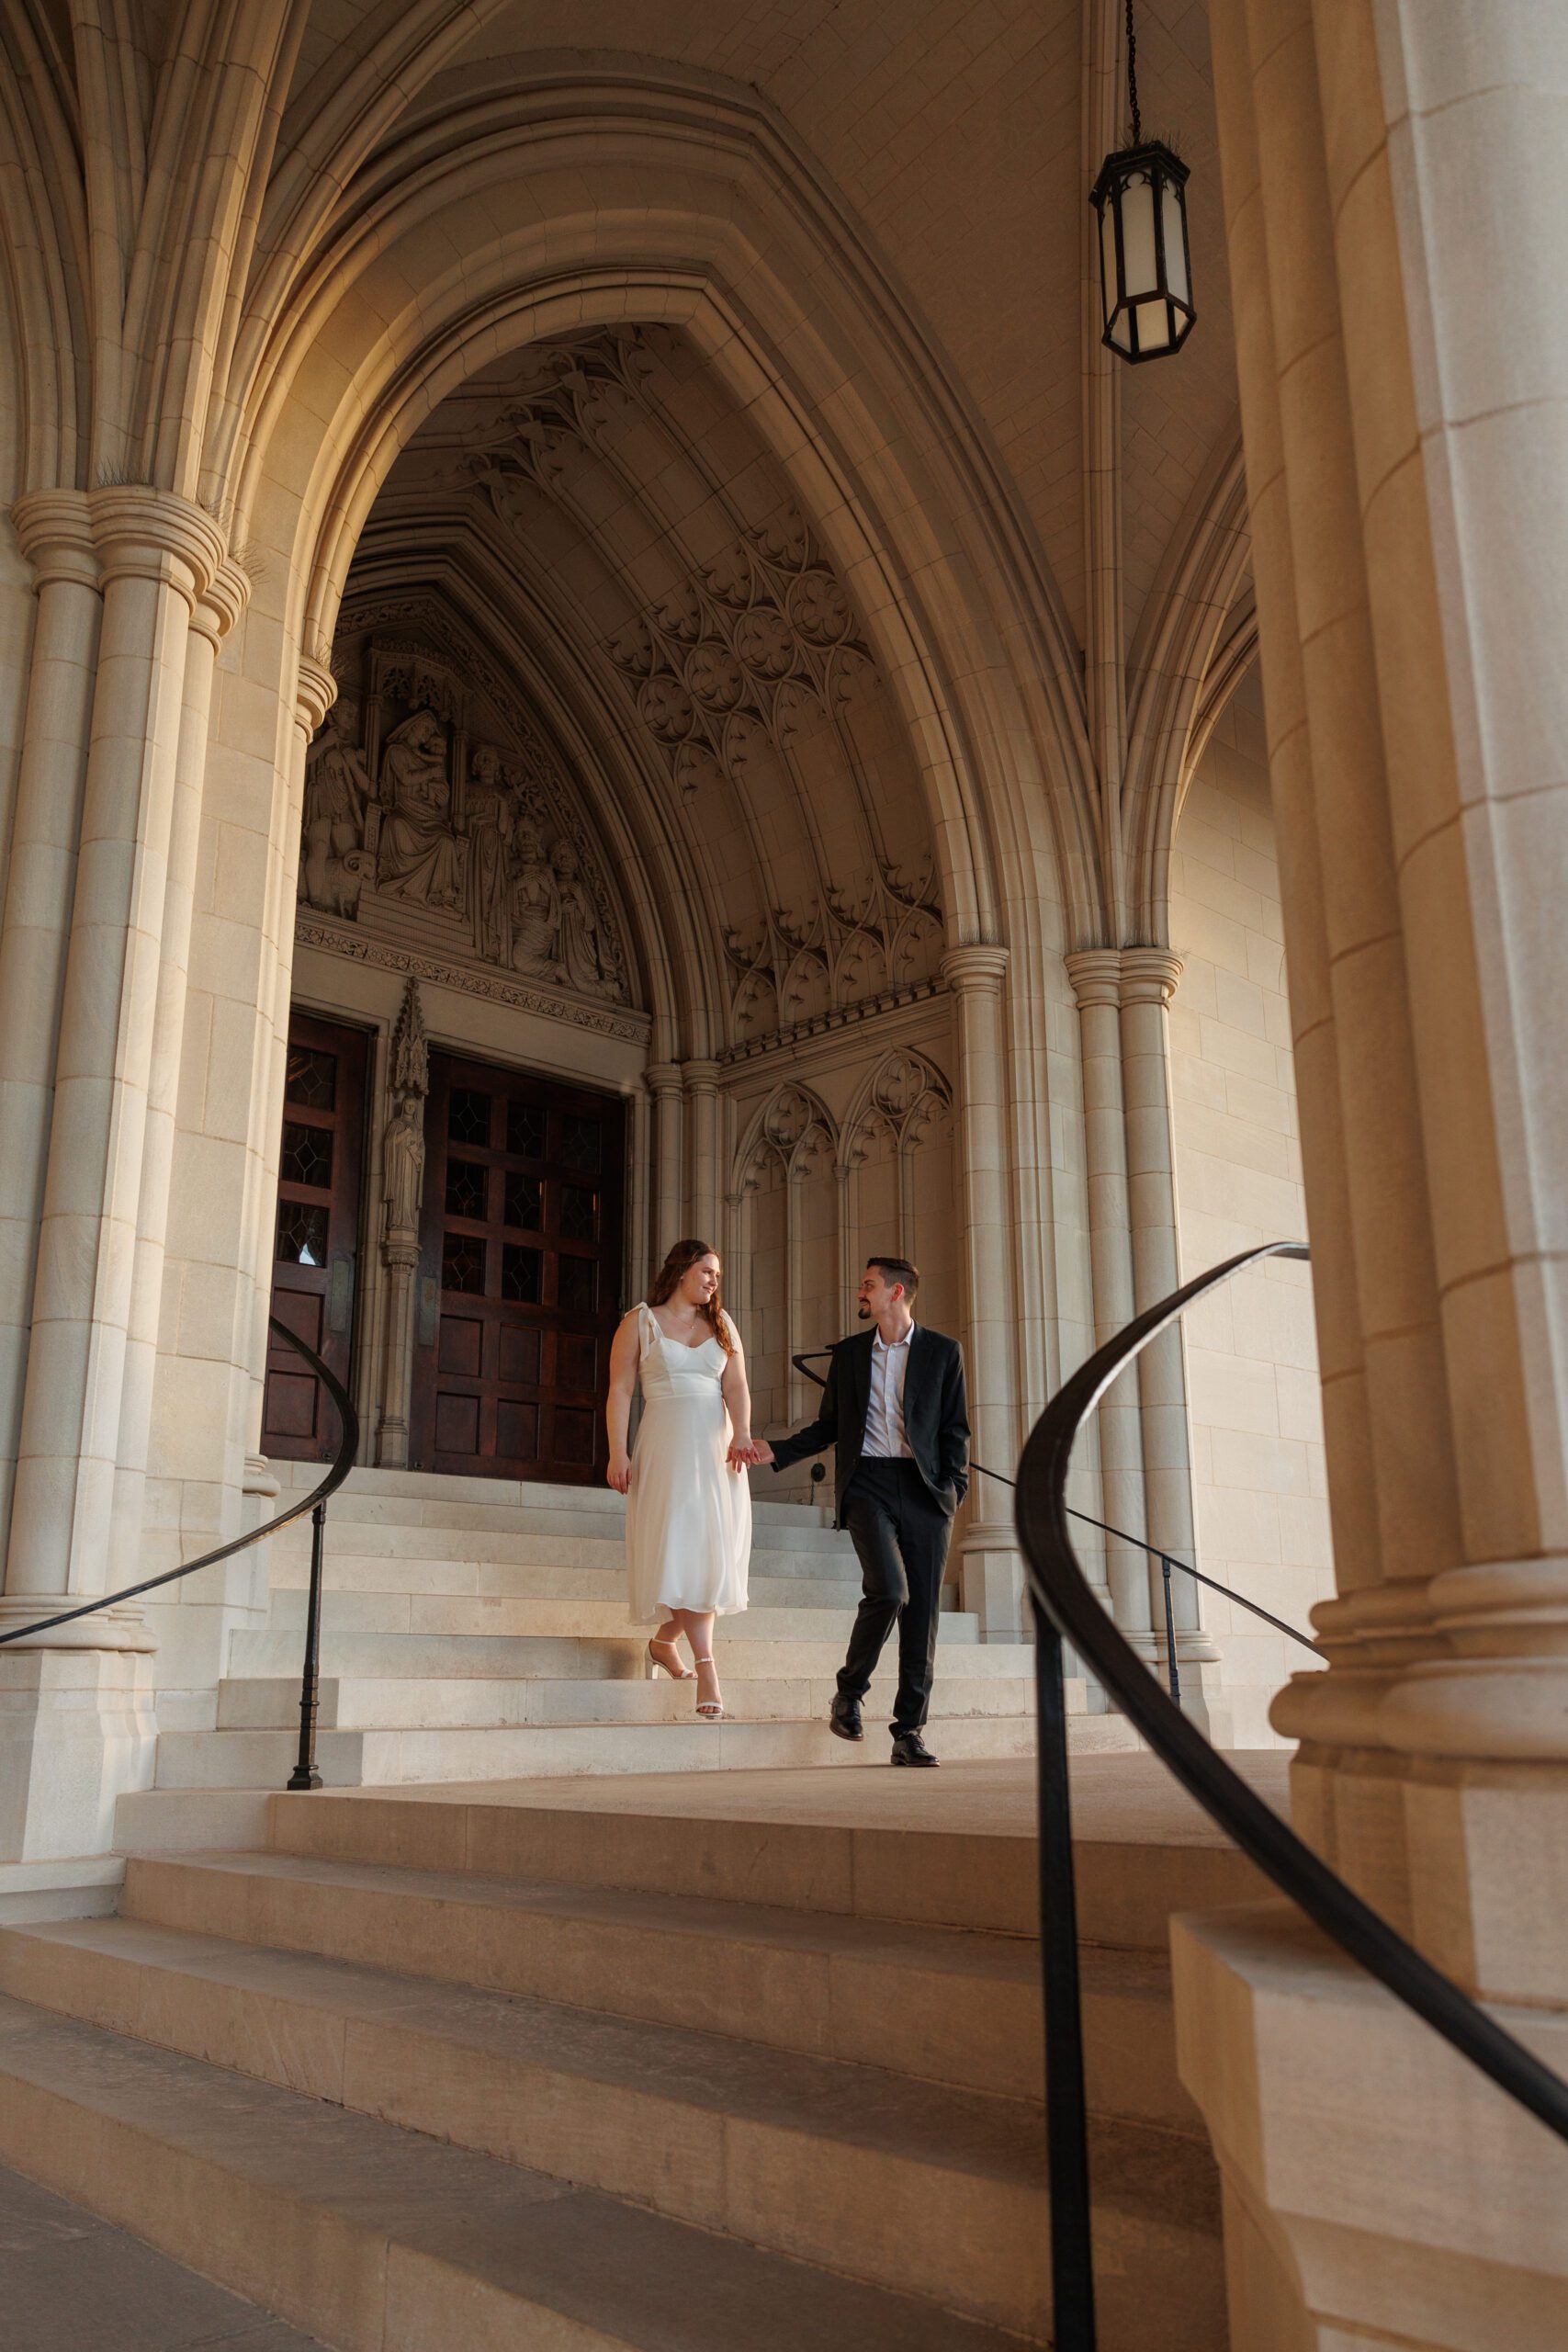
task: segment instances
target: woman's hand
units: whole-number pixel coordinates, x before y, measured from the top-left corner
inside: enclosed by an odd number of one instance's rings
[[[628,1492],[631,1481],[632,1466],[629,1455],[623,1452],[617,1451],[612,1453],[607,1472],[607,1484],[615,1491],[624,1495]]]
[[[732,1440],[728,1451],[728,1463],[731,1470],[739,1473],[755,1464],[759,1458],[758,1449],[750,1437],[737,1434]]]

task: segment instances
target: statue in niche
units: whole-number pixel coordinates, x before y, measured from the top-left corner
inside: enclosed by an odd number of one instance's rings
[[[561,977],[556,955],[560,922],[560,898],[556,875],[547,855],[544,838],[534,820],[525,817],[515,826],[513,836],[515,867],[511,894],[512,965],[522,975],[542,980],[556,980]]]
[[[423,709],[402,722],[388,738],[381,762],[380,791],[388,810],[381,830],[378,881],[392,893],[443,909],[457,909],[460,897],[458,851],[450,822],[451,796],[446,740],[438,720]]]
[[[362,850],[365,819],[371,786],[363,758],[353,741],[349,711],[341,703],[331,708],[307,758],[298,898],[321,912],[355,918],[367,863]]]
[[[383,1190],[386,1205],[386,1238],[388,1245],[416,1238],[421,1211],[425,1150],[423,1134],[423,1097],[410,1091],[399,1096],[383,1136]]]
[[[576,992],[595,997],[616,994],[620,978],[613,956],[608,954],[591,891],[581,875],[578,850],[569,837],[563,835],[555,842],[550,860],[558,895],[559,930],[557,960],[562,983]]]
[[[472,753],[468,807],[470,837],[468,899],[475,950],[482,959],[505,967],[512,962],[513,931],[511,861],[514,832],[513,797],[498,747],[481,743]]]

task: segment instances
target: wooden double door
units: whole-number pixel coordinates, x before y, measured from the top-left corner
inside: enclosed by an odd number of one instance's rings
[[[291,1021],[287,1056],[271,1302],[272,1314],[320,1354],[346,1386],[350,1385],[362,1255],[361,1229],[368,1049],[367,1033],[296,1012]],[[327,1461],[336,1451],[340,1433],[337,1415],[321,1384],[293,1350],[269,1331],[262,1438],[263,1453],[275,1458]]]
[[[624,1108],[617,1100],[488,1064],[432,1053],[425,1121],[425,1160],[410,1393],[410,1467],[438,1472],[586,1484],[608,1463],[603,1408],[623,1268]],[[365,1183],[370,1038],[366,1032],[296,1012],[289,1025],[271,1306],[353,1388],[366,1270],[379,1233],[380,1204]],[[262,1450],[276,1458],[329,1461],[337,1446],[337,1417],[320,1383],[285,1342],[268,1348]]]
[[[586,1484],[608,1464],[603,1408],[610,1344],[619,1316],[623,1255],[624,1108],[616,1100],[480,1062],[433,1053],[426,1110],[424,1196],[411,1414],[410,1466],[439,1472]]]

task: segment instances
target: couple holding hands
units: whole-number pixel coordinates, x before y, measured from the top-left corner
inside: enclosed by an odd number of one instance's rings
[[[725,1712],[712,1655],[715,1618],[746,1608],[752,1515],[746,1469],[764,1463],[777,1470],[834,1446],[836,1524],[850,1531],[863,1571],[863,1592],[828,1726],[847,1741],[863,1738],[861,1707],[885,1642],[898,1628],[898,1684],[891,1724],[895,1765],[934,1766],[921,1736],[930,1704],[942,1581],[953,1515],[967,1486],[969,1435],[962,1361],[957,1343],[916,1323],[912,1310],[920,1277],[909,1260],[880,1254],[868,1260],[858,1294],[860,1318],[874,1328],[838,1342],[817,1419],[775,1442],[751,1440],[750,1395],[739,1336],[720,1301],[721,1261],[704,1241],[677,1242],[643,1302],[624,1317],[612,1346],[608,1403],[609,1485],[627,1497],[626,1539],[632,1622],[659,1628],[648,1645],[649,1669],[691,1679],[678,1645],[684,1637],[694,1663],[699,1718],[720,1721]],[[631,1400],[640,1381],[644,1411],[634,1447],[626,1446]]]

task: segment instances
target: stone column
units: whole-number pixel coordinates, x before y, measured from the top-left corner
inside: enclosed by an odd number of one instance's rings
[[[1121,1035],[1134,1308],[1139,1312],[1179,1287],[1180,1280],[1168,1008],[1182,969],[1181,958],[1163,947],[1129,947],[1121,956]],[[1176,1559],[1196,1561],[1196,1534],[1184,1332],[1179,1323],[1158,1337],[1138,1360],[1142,1447],[1149,1541]],[[1172,1598],[1179,1666],[1216,1663],[1221,1653],[1202,1624],[1201,1589],[1187,1578],[1172,1577]],[[1150,1561],[1150,1608],[1157,1645],[1164,1655],[1164,1611],[1160,1570]]]
[[[127,1332],[113,1520],[115,1560],[129,1565],[139,1558],[160,1322],[193,911],[193,891],[199,839],[213,677],[219,649],[244,609],[250,584],[237,566],[226,559],[195,606],[186,657],[171,823],[162,943],[150,1063],[130,1322]],[[170,1603],[195,1596],[183,1585],[170,1596]]]
[[[139,487],[96,491],[87,499],[103,573],[103,608],[38,1261],[4,1615],[29,1614],[39,1600],[85,1598],[105,1589],[131,1292],[186,658],[192,612],[223,560],[222,541],[206,512],[181,499]],[[147,1638],[125,1623],[89,1618],[62,1635],[70,1646],[118,1646]]]
[[[0,926],[0,1569],[4,1563],[17,1450],[43,1197],[100,616],[98,560],[85,496],[74,492],[31,492],[10,509],[22,551],[34,567],[37,605],[6,898]]]
[[[685,1062],[683,1075],[687,1097],[689,1149],[688,1165],[688,1231],[717,1248],[720,1182],[718,1136],[718,1064],[711,1059],[698,1058]]]
[[[678,1063],[649,1063],[644,1075],[651,1098],[653,1192],[648,1260],[650,1274],[656,1272],[674,1241],[681,1238],[684,1229],[683,1151],[684,1104],[682,1071]]]
[[[1121,1027],[1121,951],[1100,948],[1070,953],[1064,961],[1077,1001],[1080,1018],[1090,1256],[1096,1346],[1103,1344],[1133,1318],[1134,1304]],[[1145,1532],[1144,1461],[1136,1380],[1123,1375],[1097,1409],[1103,1519],[1135,1539]],[[1142,1658],[1153,1664],[1157,1653],[1151,1616],[1149,1563],[1143,1546],[1105,1536],[1107,1577],[1114,1621]]]
[[[1568,1091],[1561,1034],[1568,970],[1560,888],[1568,824],[1568,690],[1556,644],[1568,582],[1567,345],[1549,300],[1562,244],[1558,161],[1568,129],[1568,21],[1558,9],[1448,0],[1212,0],[1211,16],[1294,1024],[1314,998],[1298,1078],[1322,1350],[1339,1599],[1314,1613],[1332,1662],[1277,1702],[1275,1722],[1305,1739],[1292,1784],[1298,1819],[1335,1861],[1458,1980],[1495,2002],[1550,2066],[1568,2072],[1568,1222],[1561,1169]],[[1375,2341],[1433,2352],[1563,2335],[1565,2152],[1280,1905],[1179,1923],[1174,1973],[1181,2072],[1203,2110],[1225,2179],[1233,2341],[1315,2352]],[[1299,956],[1291,932],[1303,907],[1323,951]]]
[[[1010,1339],[1016,1315],[1006,1136],[1007,1067],[1002,991],[1009,953],[1001,946],[975,944],[950,950],[942,959],[942,975],[954,998],[957,1016],[959,1188],[966,1318],[965,1363],[975,1456],[1007,1477],[1015,1476],[1018,1455],[1016,1392]],[[963,1606],[979,1614],[982,1639],[1015,1641],[1027,1636],[1022,1566],[1008,1490],[983,1477],[972,1480],[967,1523],[958,1542]]]

